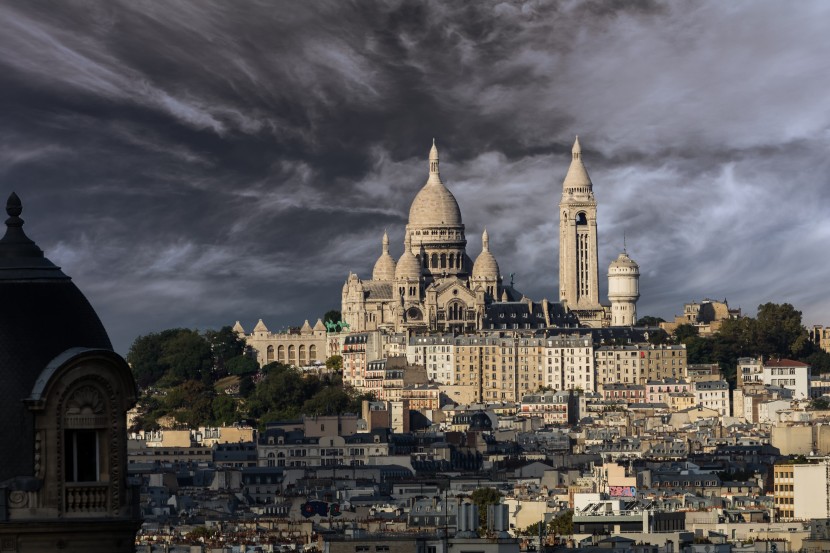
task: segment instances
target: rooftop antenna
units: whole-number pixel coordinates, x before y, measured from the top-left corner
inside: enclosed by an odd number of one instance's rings
[[[624,253],[628,254],[627,253],[626,237],[625,230],[623,234],[624,242]]]

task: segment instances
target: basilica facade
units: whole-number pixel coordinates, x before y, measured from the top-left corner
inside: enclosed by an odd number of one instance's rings
[[[568,326],[630,326],[636,321],[634,306],[638,297],[639,269],[625,252],[609,266],[610,306],[599,303],[596,202],[591,181],[583,163],[578,138],[573,147],[571,165],[565,178],[560,204],[560,275],[560,303],[534,302],[503,281],[497,260],[490,250],[490,240],[486,228],[482,234],[482,249],[474,261],[467,254],[465,229],[458,203],[440,177],[438,150],[434,142],[430,151],[428,179],[412,202],[405,232],[403,253],[397,260],[391,255],[387,233],[383,234],[380,256],[374,266],[371,279],[363,279],[351,272],[343,286],[341,312],[351,331],[359,332],[383,329],[395,332],[410,330],[451,331],[460,333],[502,329],[538,329]]]
[[[381,254],[374,266],[371,280],[363,280],[353,273],[349,275],[342,292],[342,317],[354,331],[385,329],[400,331],[408,329],[428,329],[465,332],[475,331],[483,327],[487,306],[500,299],[515,300],[515,294],[503,287],[498,263],[489,249],[489,238],[485,229],[482,237],[483,249],[474,262],[467,254],[465,230],[457,200],[440,179],[438,148],[433,144],[430,152],[428,180],[411,204],[402,255],[396,260],[389,254],[389,238],[384,232]]]

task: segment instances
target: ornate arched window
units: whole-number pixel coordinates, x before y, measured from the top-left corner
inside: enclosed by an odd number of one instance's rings
[[[33,476],[40,480],[39,498],[25,494],[10,494],[8,507],[28,510],[30,516],[39,509],[67,517],[117,517],[129,504],[131,491],[126,485],[126,411],[135,404],[137,393],[129,368],[121,358],[111,351],[76,348],[58,357],[42,371],[27,402],[29,410],[34,413],[34,455]]]
[[[295,365],[296,363],[296,347],[293,345],[289,345],[288,348],[288,364],[291,365]]]
[[[266,363],[270,363],[274,361],[274,346],[272,345],[268,345],[266,351]]]
[[[279,345],[277,351],[277,358],[278,362],[283,363],[285,363],[286,359],[285,354],[285,346],[283,345]]]
[[[310,345],[309,348],[309,361],[315,361],[319,360],[317,354],[317,350],[316,345]]]
[[[304,345],[300,345],[298,349],[299,349],[299,366],[303,366],[307,364],[306,355],[306,346]]]

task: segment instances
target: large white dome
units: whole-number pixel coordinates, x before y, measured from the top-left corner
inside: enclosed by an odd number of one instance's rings
[[[434,143],[430,152],[430,168],[429,177],[426,184],[417,194],[411,205],[409,217],[409,226],[438,226],[443,225],[460,226],[462,222],[459,206],[454,196],[446,187],[441,180],[438,168],[438,155],[437,148]]]

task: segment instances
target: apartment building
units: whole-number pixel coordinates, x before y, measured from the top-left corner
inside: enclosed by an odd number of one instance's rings
[[[451,385],[455,384],[455,338],[454,334],[423,335],[414,335],[409,338],[406,354],[409,363],[417,365],[423,365],[426,369],[428,377],[431,381],[442,384]]]
[[[830,517],[830,463],[826,461],[819,463],[783,464],[774,464],[773,490],[776,520],[782,522],[797,520],[807,520]]]
[[[646,368],[646,350],[648,346],[632,345],[607,345],[596,348],[594,355],[595,361],[597,384],[603,387],[610,384],[644,384],[648,380]]]
[[[695,383],[693,392],[695,396],[695,404],[699,406],[717,411],[720,416],[731,416],[731,407],[729,395],[729,386],[726,381],[701,382]]]
[[[555,390],[562,390],[579,389],[592,392],[597,390],[597,382],[593,341],[590,334],[572,334],[546,338],[544,342],[544,359],[545,373],[544,378],[545,386]]]

